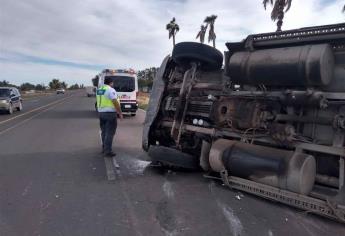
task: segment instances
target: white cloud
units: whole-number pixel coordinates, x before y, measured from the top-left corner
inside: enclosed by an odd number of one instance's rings
[[[42,83],[46,85],[54,78],[62,79],[70,85],[75,83],[87,85],[91,85],[91,79],[98,71],[94,70],[90,70],[75,68],[66,67],[54,65],[47,65],[31,63],[0,63],[1,78],[15,78],[9,82],[19,85],[24,82],[29,82],[37,84],[41,84]]]
[[[177,36],[177,41],[194,41],[197,32],[205,16],[212,14],[217,14],[218,18],[216,22],[217,46],[221,51],[225,50],[224,42],[241,40],[251,33],[275,31],[275,23],[270,21],[270,9],[264,11],[261,0],[244,0],[240,1],[230,0],[215,0],[211,1],[201,0],[133,0],[129,1],[109,0],[62,0],[58,1],[48,0],[30,0],[22,1],[0,0],[0,55],[7,51],[48,59],[95,65],[108,65],[112,67],[130,67],[141,69],[151,66],[158,66],[165,55],[169,53],[172,47],[172,42],[168,40],[165,25],[172,17],[176,17],[181,29]],[[337,0],[307,0],[299,1],[295,0],[284,21],[283,29],[297,28],[314,25],[337,23],[344,21],[344,16],[341,12],[343,1]],[[8,79],[18,83],[26,81],[37,82],[46,82],[53,77],[52,71],[70,83],[93,76],[95,71],[62,66],[50,66],[37,63],[33,64],[8,62],[0,62],[1,79]]]

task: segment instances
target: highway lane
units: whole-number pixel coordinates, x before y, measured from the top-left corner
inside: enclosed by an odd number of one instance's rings
[[[45,96],[35,97],[37,98],[24,99],[23,104],[23,111],[16,111],[12,114],[7,114],[4,112],[0,112],[0,134],[8,130],[8,129],[12,129],[24,122],[24,123],[34,117],[38,115],[43,111],[50,108],[55,105],[62,102],[67,99],[71,96],[77,95],[81,95],[85,92],[82,90],[78,90],[74,91],[67,91],[66,94],[61,95],[53,94]]]
[[[0,235],[150,235],[306,235],[345,235],[345,229],[343,225],[318,217],[312,216],[291,208],[227,189],[217,182],[203,178],[201,173],[178,172],[154,169],[148,165],[147,158],[141,147],[141,133],[145,112],[139,111],[137,117],[128,117],[119,122],[118,132],[115,141],[115,150],[118,154],[114,160],[120,165],[120,169],[107,169],[104,160],[100,154],[100,145],[97,115],[93,109],[94,98],[87,98],[81,93],[77,93],[61,102],[45,108],[38,113],[28,115],[23,123],[18,126],[11,122],[0,125],[0,130],[8,129],[0,133]],[[108,181],[107,171],[114,174],[114,180]],[[9,130],[8,124],[16,127]]]
[[[79,91],[67,91],[66,94],[59,94],[53,93],[48,95],[36,97],[28,98],[23,98],[23,110],[19,112],[17,111],[10,115],[3,112],[0,113],[0,124],[4,123],[4,121],[11,119],[18,116],[20,117],[36,109],[64,98],[71,95],[72,94],[85,92],[81,90],[77,90]]]

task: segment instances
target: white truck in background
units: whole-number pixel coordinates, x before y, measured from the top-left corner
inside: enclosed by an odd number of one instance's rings
[[[104,85],[104,78],[111,77],[114,83],[114,89],[116,90],[123,114],[127,114],[135,117],[138,106],[137,98],[138,94],[138,81],[136,73],[133,69],[105,69],[98,75],[92,79],[93,85],[98,88]]]

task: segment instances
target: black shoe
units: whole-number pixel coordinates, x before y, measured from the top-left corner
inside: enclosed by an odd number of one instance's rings
[[[108,152],[110,153],[105,153],[104,156],[107,157],[115,157],[116,155],[116,153],[112,152]]]

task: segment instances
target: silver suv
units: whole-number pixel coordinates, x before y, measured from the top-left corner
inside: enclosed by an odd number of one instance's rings
[[[0,111],[5,111],[9,114],[11,114],[13,113],[15,109],[19,111],[21,111],[23,107],[22,104],[22,100],[21,95],[17,88],[11,87],[0,87]]]

